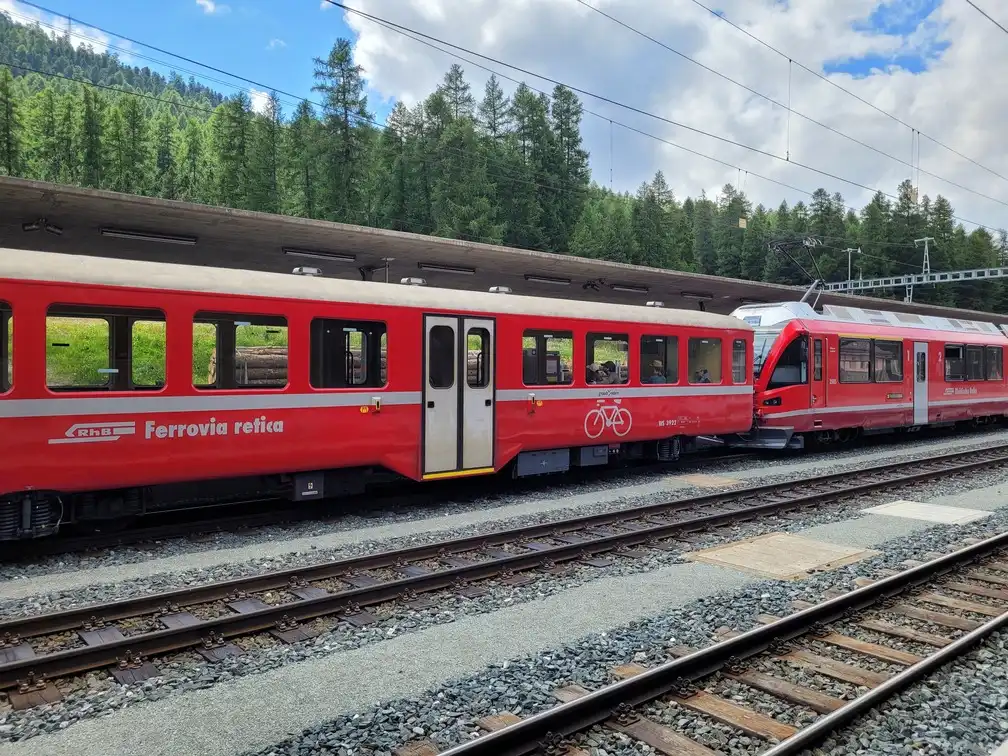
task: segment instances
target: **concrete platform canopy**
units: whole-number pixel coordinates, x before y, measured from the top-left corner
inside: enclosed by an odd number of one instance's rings
[[[657,300],[672,308],[699,309],[726,315],[742,304],[798,300],[805,290],[798,287],[717,277],[351,225],[181,202],[0,176],[0,247],[290,273],[298,266],[319,268],[324,276],[398,282],[405,278],[422,278],[428,286],[484,291],[496,286],[507,287],[515,294],[640,305]],[[1008,317],[916,303],[825,293],[819,303],[889,310],[1008,323]]]

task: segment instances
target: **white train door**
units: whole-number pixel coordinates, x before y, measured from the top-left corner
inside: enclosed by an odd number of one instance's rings
[[[926,342],[914,342],[914,390],[913,395],[914,425],[920,426],[927,425],[929,420],[927,369],[928,346]]]
[[[455,316],[426,315],[424,323],[423,440],[423,458],[422,469],[424,477],[450,477],[452,473],[492,472],[494,446],[495,334],[494,321],[490,319],[462,318]]]
[[[465,366],[465,379],[462,383],[462,470],[481,470],[494,467],[494,446],[495,364],[494,360],[495,324],[493,320],[485,319],[464,318],[463,347],[462,353]]]

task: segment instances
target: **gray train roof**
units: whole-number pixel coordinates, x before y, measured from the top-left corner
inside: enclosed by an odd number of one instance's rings
[[[748,325],[731,316],[669,308],[573,301],[538,297],[453,290],[400,284],[358,281],[287,274],[105,258],[0,248],[0,278],[117,286],[149,289],[368,304],[417,308],[434,312],[454,311],[511,314],[648,323],[675,326],[752,330]]]
[[[1008,332],[1004,325],[1000,328],[993,323],[936,316],[831,305],[823,306],[821,314],[805,302],[787,302],[774,304],[748,305],[736,309],[731,316],[741,319],[758,329],[783,327],[788,321],[796,319],[852,324],[879,325],[940,331],[1005,336]]]

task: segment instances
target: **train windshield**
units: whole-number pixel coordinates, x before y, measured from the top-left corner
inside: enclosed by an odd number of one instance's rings
[[[776,338],[780,335],[780,331],[765,330],[757,330],[754,335],[754,379],[759,378],[765,357],[769,352]]]

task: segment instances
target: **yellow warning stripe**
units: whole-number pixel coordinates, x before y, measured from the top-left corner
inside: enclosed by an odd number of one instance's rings
[[[458,471],[452,471],[424,474],[421,480],[433,480],[466,477],[485,474],[491,474],[495,472],[495,468],[491,467],[473,469]]]

